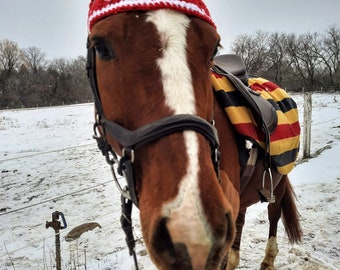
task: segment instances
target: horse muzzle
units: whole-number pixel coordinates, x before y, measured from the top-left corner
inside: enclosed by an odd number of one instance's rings
[[[191,228],[190,222],[186,225],[179,221],[175,221],[169,218],[161,218],[155,228],[152,238],[151,245],[152,251],[150,255],[152,256],[159,269],[170,270],[174,269],[179,270],[193,270],[210,269],[208,270],[220,269],[220,265],[227,253],[233,241],[235,232],[235,227],[231,215],[227,213],[221,220],[217,227],[215,227],[213,232],[207,228]],[[182,219],[186,219],[185,212]],[[211,225],[206,226],[211,228]],[[201,231],[206,229],[206,232]]]

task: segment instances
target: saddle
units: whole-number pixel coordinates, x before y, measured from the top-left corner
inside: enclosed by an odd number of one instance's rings
[[[248,102],[249,108],[253,113],[253,115],[257,124],[262,127],[263,131],[267,136],[276,128],[278,120],[275,107],[258,93],[249,88],[248,80],[249,78],[245,65],[242,59],[239,55],[231,54],[216,56],[214,60],[215,64],[213,71],[219,74],[228,78],[240,92],[247,102]]]
[[[244,62],[240,56],[235,54],[227,54],[223,55],[219,55],[214,58],[215,65],[216,65],[225,71],[235,76],[240,80],[247,86],[248,86],[248,79],[249,77]]]
[[[264,170],[264,179],[267,171],[270,174],[271,167],[283,175],[288,174],[293,167],[298,154],[300,129],[296,104],[292,98],[281,88],[275,84],[262,78],[258,77],[249,76],[244,63],[240,56],[232,54],[217,56],[214,60],[215,64],[212,69],[212,82],[216,98],[226,113],[235,130],[240,136],[237,137],[239,147],[240,163],[242,167],[241,182],[241,191],[247,184],[250,179],[258,159],[263,159]],[[266,201],[273,201],[273,184],[271,184],[271,194],[264,194],[260,192],[261,200]],[[245,141],[250,142],[246,148]]]

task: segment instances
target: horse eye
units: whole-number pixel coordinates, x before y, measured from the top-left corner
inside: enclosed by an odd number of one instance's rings
[[[104,41],[101,41],[94,45],[95,50],[98,57],[103,60],[110,60],[114,58],[114,52],[109,48],[108,47]]]

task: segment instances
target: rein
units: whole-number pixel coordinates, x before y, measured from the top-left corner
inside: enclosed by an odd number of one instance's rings
[[[104,114],[97,83],[96,68],[96,54],[95,49],[90,47],[90,43],[88,39],[87,44],[87,75],[89,79],[94,98],[95,107],[96,113],[94,127],[94,138],[96,139],[98,146],[111,168],[114,179],[121,194],[122,210],[121,223],[126,236],[126,241],[129,248],[130,255],[134,256],[136,270],[138,268],[135,251],[135,243],[132,231],[131,213],[132,209],[132,202],[138,209],[138,195],[135,188],[135,181],[133,165],[135,157],[134,150],[156,140],[174,133],[181,132],[188,130],[197,132],[204,136],[210,143],[212,160],[218,178],[220,181],[219,172],[219,142],[216,128],[210,123],[202,118],[194,115],[184,114],[169,116],[147,124],[137,129],[132,131],[106,118]],[[122,156],[119,160],[106,138],[106,134],[110,134],[122,147]],[[125,177],[127,185],[122,189],[116,174],[114,164],[118,165],[117,170],[118,174]]]

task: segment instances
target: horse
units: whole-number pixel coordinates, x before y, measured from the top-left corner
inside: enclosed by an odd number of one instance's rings
[[[158,269],[235,269],[238,263],[241,236],[246,208],[259,200],[256,189],[261,181],[258,176],[263,172],[262,163],[258,162],[254,173],[242,194],[240,188],[240,176],[242,169],[239,161],[238,136],[225,113],[219,105],[212,91],[211,74],[215,56],[220,46],[220,37],[205,5],[200,1],[105,1],[93,0],[90,4],[88,24],[89,28],[88,47],[88,73],[94,94],[96,113],[95,133],[101,149],[106,156],[108,152],[121,157],[118,170],[126,176],[129,188],[121,190],[124,200],[132,201],[139,209],[143,239],[151,259]],[[292,186],[285,174],[275,187],[276,202],[268,205],[270,225],[268,245],[261,269],[273,269],[273,262],[277,252],[275,241],[277,224],[282,211],[289,239],[294,242],[301,238],[297,210],[294,203]]]

